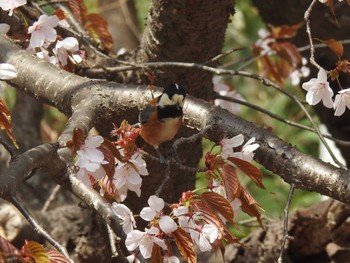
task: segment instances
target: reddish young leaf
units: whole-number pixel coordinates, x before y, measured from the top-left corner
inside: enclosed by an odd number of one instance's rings
[[[159,246],[155,244],[154,243],[151,256],[151,260],[150,263],[162,263],[161,251]]]
[[[249,162],[246,161],[238,158],[233,157],[229,157],[228,160],[234,164],[241,170],[251,178],[256,184],[258,186],[263,189],[266,189],[262,182],[262,174],[260,170]]]
[[[346,59],[342,60],[341,60],[337,62],[336,69],[341,72],[345,72],[344,73],[350,74],[350,62]]]
[[[7,240],[0,235],[0,262],[9,262],[8,259],[9,258],[15,258],[22,259],[22,257],[20,251],[15,247]]]
[[[69,1],[68,2],[69,6],[75,18],[76,19],[77,19],[80,24],[83,25],[86,23],[87,9],[86,4],[85,6],[84,0],[71,0]]]
[[[284,84],[283,83],[284,76],[280,73],[280,69],[276,65],[268,56],[264,56],[258,60],[258,65],[259,67],[262,71],[264,76],[268,77],[272,80],[280,84]]]
[[[55,9],[54,15],[55,15],[60,19],[58,20],[62,20],[66,19],[66,15],[63,10],[59,9],[57,9],[56,11]]]
[[[261,227],[263,228],[263,225],[261,219],[261,215],[257,207],[261,208],[263,211],[263,209],[259,203],[254,199],[246,189],[242,188],[242,192],[239,198],[242,204],[241,203],[241,208],[243,212],[247,213],[249,216],[256,217]]]
[[[325,44],[335,53],[339,60],[343,55],[344,49],[343,44],[334,39],[323,40],[317,39],[321,42]]]
[[[273,37],[277,39],[286,38],[291,38],[295,36],[298,30],[304,23],[305,22],[302,22],[300,23],[289,26],[290,25],[284,25],[277,27],[270,26],[272,34]]]
[[[177,228],[177,230],[172,233],[173,236],[175,240],[175,242],[182,256],[186,259],[188,263],[195,263],[197,262],[196,257],[196,255],[193,242],[191,238],[187,232],[186,232],[181,228]]]
[[[214,192],[203,192],[200,197],[208,204],[211,209],[219,213],[233,225],[235,224],[234,221],[234,212],[231,205],[230,204],[224,197]]]
[[[106,176],[105,176],[99,181],[99,185],[101,189],[101,192],[103,192],[103,198],[112,203],[113,202],[118,201],[116,202],[121,202],[120,195],[116,186],[115,183]]]
[[[92,37],[97,43],[101,41],[102,48],[108,50],[106,51],[111,51],[113,47],[113,39],[109,31],[108,30],[108,25],[107,23],[100,15],[96,14],[88,14],[86,23],[84,25],[85,29],[89,32],[91,38]]]
[[[238,180],[237,173],[236,175],[236,170],[233,166],[229,164],[225,164],[224,166],[223,164],[223,175],[224,185],[227,197],[229,201],[232,201],[237,198],[240,194],[241,190],[241,186]]]
[[[26,241],[25,245],[22,247],[24,255],[33,259],[34,259],[35,262],[40,263],[50,263],[48,253],[42,245],[34,241]]]
[[[272,49],[276,50],[278,56],[284,59],[289,62],[292,66],[296,68],[300,68],[302,65],[302,57],[297,47],[293,44],[289,42],[276,42],[272,44]]]
[[[114,175],[115,171],[115,154],[118,154],[119,156],[117,157],[120,157],[120,154],[118,150],[116,148],[114,144],[110,141],[104,138],[104,139],[103,143],[97,148],[103,153],[104,157],[104,161],[105,160],[109,163],[105,164],[102,164],[103,167],[109,179],[112,179]]]
[[[84,143],[86,137],[83,131],[84,130],[78,129],[80,128],[75,128],[73,132],[73,137],[66,143],[66,147],[67,147],[71,150],[73,155],[77,154],[76,153]]]
[[[48,255],[50,262],[51,263],[70,263],[70,261],[61,253],[57,251],[51,250],[52,251],[48,251]]]

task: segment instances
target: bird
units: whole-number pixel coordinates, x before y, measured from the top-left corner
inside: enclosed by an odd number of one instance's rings
[[[153,99],[139,114],[140,134],[144,141],[154,147],[160,158],[161,163],[165,163],[165,159],[159,151],[159,145],[173,139],[179,130],[182,124],[183,109],[186,93],[184,87],[176,83],[172,83],[165,88],[160,96]]]

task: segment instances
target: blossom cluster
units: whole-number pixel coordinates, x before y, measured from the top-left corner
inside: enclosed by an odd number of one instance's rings
[[[322,68],[320,68],[318,73],[317,78],[312,78],[307,82],[303,83],[302,88],[307,91],[306,98],[307,103],[311,105],[315,105],[322,101],[323,105],[328,108],[334,108],[335,112],[334,115],[339,116],[344,113],[346,108],[350,108],[350,88],[340,90],[333,101],[333,97],[334,93],[329,84],[327,80],[327,72]]]
[[[29,41],[28,51],[36,54],[38,58],[44,59],[55,65],[58,65],[63,67],[68,64],[68,59],[74,64],[80,63],[83,59],[81,55],[81,51],[79,49],[79,44],[77,39],[73,37],[67,37],[63,39],[59,39],[55,27],[59,26],[64,27],[69,27],[69,25],[65,19],[60,20],[56,15],[49,16],[43,13],[38,19],[38,20],[28,27],[28,33],[31,35]],[[11,1],[0,1],[0,7],[5,11],[9,11],[9,15],[11,16],[15,8],[26,4],[27,0],[13,0]],[[10,28],[8,24],[0,24],[0,32],[7,33]],[[55,43],[55,46],[51,45]]]

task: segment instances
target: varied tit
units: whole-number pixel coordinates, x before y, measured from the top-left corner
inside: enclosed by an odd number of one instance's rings
[[[159,151],[159,145],[164,142],[172,140],[175,136],[182,125],[183,107],[186,93],[183,87],[178,84],[171,84],[165,88],[162,94],[158,97],[154,99],[147,105],[145,109],[140,112],[139,117],[139,121],[141,126],[140,131],[141,136],[146,142],[154,147],[160,158],[162,163],[165,163],[165,160]]]

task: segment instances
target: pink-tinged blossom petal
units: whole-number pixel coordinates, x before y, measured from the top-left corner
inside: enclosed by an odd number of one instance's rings
[[[321,101],[321,99],[324,105],[324,106],[328,108],[332,108],[333,107],[333,103],[332,98],[334,93],[333,92],[329,85],[328,81],[327,80],[327,75],[326,71],[322,68],[321,67],[318,73],[317,78],[313,78],[307,82],[305,82],[302,86],[303,89],[307,91],[306,98],[307,103],[311,105],[315,105]]]
[[[222,139],[221,143],[220,143],[222,147],[221,157],[225,159],[233,155],[233,148],[235,148],[243,144],[244,140],[244,138],[242,134],[240,134],[236,136],[229,139],[227,138]]]
[[[350,88],[349,88],[347,89],[346,89],[339,91],[335,98],[334,107],[335,111],[334,115],[336,116],[340,116],[345,112],[346,108],[350,109]]]
[[[125,242],[125,244],[128,250],[131,251],[136,250],[134,249],[139,248],[140,252],[145,259],[150,258],[154,244],[154,243],[161,247],[163,250],[167,250],[167,247],[164,241],[155,236],[159,234],[159,229],[158,229],[154,227],[149,228],[151,229],[146,229],[145,228],[146,232],[142,232],[138,230],[134,230],[128,233]]]
[[[0,63],[0,79],[3,80],[7,80],[12,79],[17,77],[17,72],[16,68],[12,65],[7,63]]]
[[[185,206],[181,206],[177,208],[175,208],[173,209],[173,213],[176,217],[177,216],[187,215],[189,211],[188,209],[189,208]]]
[[[129,263],[140,263],[140,260],[134,255],[130,255],[126,257],[128,258],[127,259]]]
[[[0,23],[0,33],[4,33],[5,34],[10,30],[10,26],[8,24],[4,23]]]
[[[259,148],[259,144],[255,143],[255,137],[253,137],[247,141],[243,146],[240,152],[235,152],[230,156],[233,157],[238,158],[249,162],[253,160],[254,155],[254,151],[258,148]]]
[[[153,208],[149,207],[145,207],[141,210],[140,215],[140,217],[145,220],[148,221],[149,221],[153,220],[157,213]]]
[[[111,208],[114,213],[122,220],[122,226],[125,233],[127,234],[130,232],[135,228],[136,228],[136,222],[134,218],[133,214],[130,209],[126,206],[122,204],[119,204],[114,202]]]
[[[157,211],[161,211],[164,207],[164,201],[163,199],[158,197],[154,195],[153,195],[149,197],[148,202],[148,203],[150,206],[151,207]]]
[[[164,233],[169,234],[175,231],[177,228],[178,227],[175,221],[169,216],[161,216],[159,222],[159,226]]]
[[[69,56],[68,52],[72,52],[71,53],[75,52],[79,50],[79,44],[77,39],[73,37],[68,37],[62,40],[63,41],[58,40],[54,49],[53,50],[54,53],[57,57],[62,66],[66,66],[67,64],[67,60]]]
[[[9,11],[9,16],[12,16],[14,9],[15,9],[20,6],[24,5],[28,2],[25,0],[1,0],[0,3],[0,8],[1,8],[5,11]]]
[[[190,234],[192,238],[198,246],[201,251],[203,252],[211,250],[211,245],[218,237],[218,230],[215,226],[208,224],[206,224],[199,229],[194,230],[190,230]]]
[[[31,35],[30,41],[30,45],[32,48],[39,47],[43,46],[46,43],[50,43],[55,41],[57,37],[57,33],[55,29],[53,28],[58,25],[59,21],[58,17],[56,15],[50,16],[45,15],[41,15],[36,23],[35,21],[34,24],[28,28],[28,33],[32,34]]]

